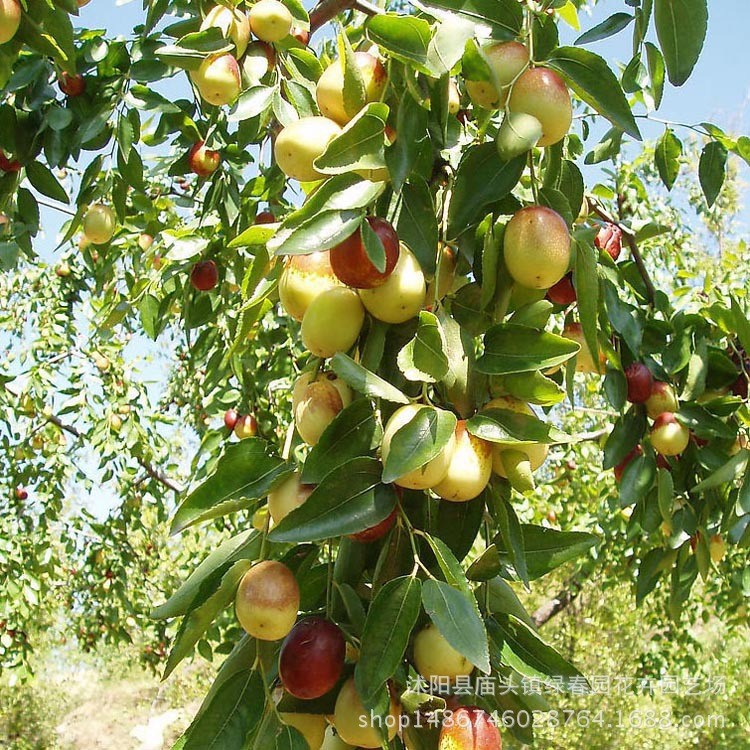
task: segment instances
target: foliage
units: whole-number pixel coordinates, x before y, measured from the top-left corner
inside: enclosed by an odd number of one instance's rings
[[[578,24],[579,1],[433,2],[430,7],[378,9],[356,2],[323,2],[309,13],[295,0],[284,3],[297,34],[244,51],[238,37],[204,22],[205,6],[162,0],[146,3],[143,23],[128,40],[72,27],[73,3],[24,5],[19,31],[1,50],[0,206],[7,218],[0,248],[3,347],[1,447],[9,465],[0,506],[1,666],[23,672],[29,665],[28,623],[68,609],[81,645],[137,640],[151,666],[167,659],[167,673],[195,649],[205,658],[229,653],[180,747],[302,747],[298,732],[285,727],[279,711],[332,714],[334,693],[313,704],[273,703],[278,645],[242,635],[227,608],[249,561],[280,560],[296,575],[303,613],[325,614],[339,625],[360,659],[347,667],[368,710],[387,713],[387,687],[411,710],[432,697],[403,695],[413,671],[411,635],[430,620],[447,642],[482,673],[511,678],[563,676],[569,689],[581,669],[543,639],[515,593],[566,564],[576,578],[632,582],[638,604],[657,592],[675,633],[699,609],[690,592],[701,579],[710,605],[736,616],[750,589],[742,552],[750,540],[747,389],[750,343],[746,281],[730,271],[748,249],[728,236],[726,216],[735,204],[735,156],[750,161],[750,142],[707,123],[687,127],[699,138],[682,143],[672,122],[654,147],[640,145],[639,123],[654,116],[668,84],[682,86],[694,67],[706,36],[707,0],[636,0],[569,46],[559,44],[558,23]],[[329,367],[357,393],[350,405],[342,399],[314,447],[303,442],[297,375],[314,378],[327,364],[304,351],[297,323],[275,304],[299,256],[314,256],[360,233],[366,260],[382,273],[388,249],[364,218],[373,214],[391,219],[402,241],[399,259],[411,258],[418,303],[408,316],[377,305],[378,290],[358,293],[369,313],[350,346],[336,348]],[[524,40],[533,64],[553,81],[564,105],[549,118],[544,106],[530,113],[545,136],[565,119],[570,90],[575,98],[575,125],[566,137],[536,148],[539,137],[498,149],[504,120],[523,100],[522,71],[508,77],[508,104],[490,111],[480,107],[471,85],[500,90],[500,76],[485,45],[488,31],[493,40]],[[674,388],[686,445],[668,457],[658,454],[642,398],[629,398],[626,371],[635,362]],[[331,136],[298,174],[317,177],[298,186],[277,145],[298,120],[310,130],[292,148],[315,148],[314,118],[327,109],[316,83],[338,55],[344,126],[323,125]],[[295,469],[316,486],[303,505],[271,527],[266,498]],[[554,217],[562,241],[514,248],[523,206]],[[587,45],[632,30],[634,58],[618,73]],[[504,698],[464,700],[513,717],[548,703],[516,686]],[[43,210],[50,205],[69,214],[51,265],[39,257]],[[702,251],[673,196],[685,196],[721,249],[720,259]],[[258,435],[233,443],[219,421],[229,407],[258,418]],[[392,483],[445,457],[450,465],[430,488],[396,491]],[[71,496],[71,488],[116,494],[118,507],[103,520]],[[91,244],[90,206],[112,207],[114,236]],[[353,50],[378,52],[386,83],[376,92]],[[549,301],[545,292],[570,267],[576,306]],[[217,60],[229,67],[216,87],[228,106],[210,104],[203,69]],[[533,290],[518,283],[519,252],[531,278],[562,262],[561,274]],[[463,485],[472,452],[485,452],[486,475],[474,493]],[[425,407],[388,437],[388,418],[407,401]],[[303,36],[339,18],[339,36],[309,48]],[[531,479],[528,450],[549,447],[554,458]],[[192,146],[221,152],[215,172],[194,163]],[[351,538],[392,518],[396,525],[370,545]],[[583,169],[612,161],[603,183],[585,186]],[[148,382],[150,367],[170,367],[169,384],[160,392]],[[626,253],[601,242],[601,228],[623,232]],[[351,321],[333,317],[317,333],[324,336]],[[529,744],[534,733],[516,723],[509,733]],[[183,617],[168,650],[166,620]],[[455,260],[455,273],[441,292],[442,271]],[[616,489],[598,468],[622,472]],[[146,624],[146,603],[165,600]],[[489,480],[490,452],[501,461]],[[66,577],[65,600],[52,594]]]

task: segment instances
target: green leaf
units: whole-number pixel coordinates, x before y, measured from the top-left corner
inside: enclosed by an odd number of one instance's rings
[[[289,725],[283,724],[275,738],[274,750],[309,750],[309,745],[306,739],[299,729]]]
[[[636,606],[640,605],[646,597],[655,587],[663,570],[662,564],[666,554],[665,550],[659,548],[655,548],[648,551],[641,561],[638,571],[638,575],[636,585]]]
[[[335,373],[340,377],[354,390],[372,398],[381,398],[394,403],[409,404],[409,398],[388,382],[368,370],[344,353],[336,353],[331,361],[331,366]]]
[[[453,435],[457,421],[455,415],[445,410],[426,407],[419,410],[409,422],[396,431],[391,441],[390,447],[383,471],[383,482],[391,482],[395,479],[423,466],[437,456]]]
[[[42,194],[59,202],[67,204],[69,202],[69,198],[65,190],[58,180],[46,166],[40,162],[34,161],[26,164],[26,175],[32,186]]]
[[[205,750],[209,748],[243,748],[246,736],[257,726],[263,713],[265,704],[265,694],[261,678],[258,673],[244,670],[237,672],[223,682],[208,706],[204,706],[188,730],[187,738],[183,746],[183,750]]]
[[[428,50],[428,67],[434,71],[435,78],[450,74],[453,69],[460,60],[463,54],[466,42],[474,36],[475,30],[474,25],[460,17],[452,16],[440,23],[435,34],[430,42]]]
[[[191,606],[198,601],[198,593],[203,587],[205,582],[211,579],[219,580],[233,563],[239,560],[254,560],[258,555],[261,545],[261,535],[253,528],[223,541],[214,551],[209,554],[180,586],[176,592],[164,603],[156,607],[149,615],[154,619],[167,619],[186,614]]]
[[[705,146],[701,154],[699,164],[699,179],[707,203],[709,207],[713,206],[720,193],[726,177],[727,150],[720,142],[712,141]]]
[[[438,246],[439,231],[433,198],[427,183],[421,179],[412,177],[412,181],[404,186],[401,193],[402,202],[397,224],[397,230],[400,238],[415,255],[425,273],[429,275],[434,273],[436,264],[436,250]]]
[[[493,38],[508,40],[517,38],[523,26],[523,9],[516,0],[431,0],[429,6],[450,11],[475,23],[488,26],[492,29]]]
[[[502,381],[502,388],[510,394],[526,402],[543,406],[551,406],[564,400],[565,395],[563,390],[556,382],[537,371],[529,373],[510,374],[504,377]]]
[[[225,39],[220,29],[215,27],[188,34],[179,39],[176,44],[158,47],[153,53],[157,58],[167,65],[189,70],[196,70],[208,55],[230,52],[233,48],[232,42]]]
[[[396,671],[401,663],[413,629],[420,612],[421,594],[421,584],[419,579],[407,575],[387,582],[378,592],[370,605],[361,641],[360,655],[355,671],[355,681],[358,694],[366,707],[371,707],[384,684]]]
[[[486,207],[500,200],[510,193],[519,181],[526,165],[526,157],[522,156],[507,162],[501,160],[494,143],[486,143],[467,149],[464,153],[458,167],[454,183],[453,194],[448,213],[448,239],[456,237],[484,216]]]
[[[677,414],[679,421],[690,429],[698,437],[704,439],[715,439],[732,440],[736,438],[736,429],[712,414],[709,410],[697,403],[682,403]]]
[[[656,464],[653,455],[641,455],[633,458],[624,469],[619,489],[620,507],[625,507],[636,504],[646,496],[653,485],[656,477]]]
[[[173,642],[165,667],[162,679],[166,679],[183,659],[190,654],[193,648],[222,610],[233,603],[240,580],[253,564],[248,560],[240,560],[233,565],[220,580],[217,587],[209,578],[205,580],[196,596],[200,603],[189,611],[183,620]]]
[[[484,673],[490,673],[489,653],[486,629],[481,619],[474,598],[444,582],[428,578],[422,586],[422,601],[425,611],[448,643]]]
[[[588,44],[605,39],[616,34],[627,27],[636,18],[632,15],[624,12],[620,12],[612,15],[577,38],[574,43],[576,45],[583,45]]]
[[[151,294],[146,294],[141,300],[139,304],[139,310],[141,322],[145,334],[154,341],[157,338],[160,324],[161,323],[159,314],[160,306],[159,300]]]
[[[353,116],[363,108],[367,101],[366,86],[362,72],[357,64],[354,52],[349,38],[342,30],[338,36],[339,59],[336,64],[343,65],[344,70],[343,85],[343,100],[345,112],[349,116]]]
[[[325,430],[320,439],[307,456],[301,477],[304,483],[317,484],[334,469],[353,458],[368,454],[372,448],[378,430],[378,426],[372,406],[367,399],[358,399],[337,414],[333,421]]]
[[[660,50],[652,43],[646,41],[645,45],[647,56],[647,61],[651,86],[651,92],[654,102],[654,106],[657,110],[661,105],[664,89],[666,71],[664,58]]]
[[[643,410],[634,405],[621,417],[616,421],[613,429],[606,441],[604,449],[603,469],[610,469],[621,463],[624,459],[642,439],[647,426],[646,418]]]
[[[683,152],[682,143],[670,128],[667,128],[657,143],[654,151],[655,163],[662,181],[669,191],[671,190],[679,173],[680,165],[680,158]]]
[[[625,95],[619,82],[603,58],[589,51],[574,47],[560,47],[554,50],[547,61],[548,65],[560,72],[568,84],[580,98],[598,112],[609,119],[613,124],[635,138],[641,141],[641,135]]]
[[[385,140],[384,133],[389,111],[388,105],[380,103],[370,103],[361,110],[328,145],[324,153],[315,160],[314,166],[318,171],[328,174],[338,174],[363,169],[379,169],[385,166],[384,151]]]
[[[704,492],[711,489],[714,489],[728,483],[733,483],[740,475],[744,473],[747,467],[750,454],[747,449],[743,449],[712,473],[705,479],[693,487],[692,492],[697,493]]]
[[[393,486],[380,484],[381,465],[376,459],[368,457],[357,457],[335,468],[318,485],[303,505],[291,512],[270,532],[269,537],[274,542],[313,542],[359,532],[369,528],[384,520],[392,512],[397,500]]]
[[[385,150],[385,159],[391,179],[394,190],[399,191],[403,188],[406,178],[411,175],[415,164],[423,147],[429,144],[429,137],[427,128],[428,120],[428,113],[408,92],[399,103],[396,119],[396,130],[399,135],[393,144]]]
[[[511,614],[506,616],[499,615],[487,622],[489,637],[501,665],[507,665],[525,677],[538,679],[553,678],[562,678],[562,686],[569,691],[574,685],[577,692],[587,683],[580,672],[555,649],[540,637],[538,633],[523,621]]]
[[[477,360],[476,367],[479,372],[491,375],[502,375],[543,370],[555,367],[567,361],[576,355],[581,347],[576,342],[548,332],[511,324],[499,324],[487,331],[484,338],[484,354]]]
[[[424,535],[435,556],[439,566],[447,583],[470,597],[473,595],[465,573],[458,560],[455,556],[452,551],[442,539],[429,535]]]
[[[688,80],[701,53],[706,35],[708,23],[708,7],[707,0],[655,0],[654,9],[654,16],[657,34],[666,65],[669,79],[674,86],[681,86]]]
[[[404,346],[399,353],[397,359],[399,368],[407,379],[412,381],[435,382],[442,381],[448,372],[449,366],[447,357],[444,350],[445,346],[443,334],[438,319],[433,313],[422,310],[419,314],[419,321],[415,337]]]
[[[364,221],[361,226],[360,231],[363,245],[367,256],[378,272],[383,273],[386,268],[387,260],[384,246],[379,236],[372,228],[369,221]]]
[[[519,446],[538,444],[563,444],[572,442],[576,439],[553,426],[539,419],[535,415],[516,412],[510,410],[494,408],[485,409],[467,421],[467,428],[470,433],[484,440],[495,443],[511,444]]]
[[[528,589],[529,585],[529,575],[526,560],[524,533],[514,508],[509,499],[509,491],[503,492],[496,489],[492,494],[494,515],[497,520],[503,542],[503,547],[508,553],[510,561],[518,577]],[[499,563],[500,556],[495,545],[490,545],[497,553],[497,558]]]
[[[228,122],[239,122],[253,118],[258,116],[270,109],[276,88],[268,86],[258,85],[250,88],[242,92],[235,103],[233,104],[227,117]]]
[[[367,35],[370,40],[386,51],[388,55],[402,62],[412,66],[422,73],[429,75],[437,74],[430,67],[428,56],[429,47],[432,35],[430,25],[425,19],[416,17],[389,13],[374,15],[367,21],[366,28]]]
[[[586,552],[598,543],[598,537],[588,533],[575,531],[565,532],[530,524],[522,524],[523,544],[529,579],[534,580],[539,578],[561,565],[578,557]],[[502,540],[496,538],[495,542],[502,561],[510,562],[510,555]]]
[[[577,298],[577,303],[583,335],[594,363],[599,361],[598,319],[599,301],[599,292],[598,261],[597,252],[593,245],[576,238],[574,243],[575,261],[573,280]]]
[[[253,501],[267,494],[275,479],[287,470],[287,464],[273,452],[264,440],[257,438],[249,438],[227,446],[223,455],[219,458],[214,473],[187,496],[176,511],[171,527],[171,533],[175,534],[194,524],[246,508]]]

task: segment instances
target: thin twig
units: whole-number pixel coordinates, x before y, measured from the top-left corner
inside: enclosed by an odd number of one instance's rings
[[[635,236],[630,228],[613,218],[597,203],[589,198],[589,205],[596,215],[606,222],[617,226],[621,229],[646,288],[648,300],[652,306],[655,302],[656,289],[646,267],[636,241]]]

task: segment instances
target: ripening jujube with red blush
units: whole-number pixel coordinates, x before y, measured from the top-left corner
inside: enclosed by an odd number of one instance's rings
[[[239,65],[235,57],[228,53],[209,55],[196,70],[190,72],[190,77],[198,90],[203,100],[216,106],[231,104],[239,95],[241,88],[241,75]]]
[[[568,273],[558,282],[548,289],[547,294],[547,299],[554,304],[564,306],[568,306],[576,302],[577,296],[575,288],[572,279],[572,273]]]
[[[572,121],[572,107],[570,94],[562,78],[555,72],[546,68],[538,67],[525,70],[514,84],[508,104],[511,111],[525,113],[536,118],[542,126],[542,135],[537,144],[541,147],[550,146],[562,140],[569,131]]]
[[[506,227],[504,238],[504,257],[510,274],[517,283],[530,289],[548,289],[561,280],[568,271],[571,258],[571,243],[567,225],[560,215],[548,207],[536,205],[524,208],[514,214]]]
[[[296,579],[290,570],[280,562],[267,560],[255,564],[242,578],[236,595],[235,606],[237,618],[244,630],[250,635],[261,640],[274,641],[285,637],[291,630],[296,620],[300,602],[300,592]]]
[[[603,250],[609,254],[613,261],[617,261],[621,253],[622,245],[622,230],[616,225],[608,222],[601,227],[596,236],[594,242],[597,249]]]
[[[465,82],[467,92],[473,103],[485,109],[496,109],[506,105],[510,89],[510,85],[529,64],[529,49],[519,42],[511,41],[491,44],[481,49],[491,72],[491,80],[485,81],[476,81],[468,79]]]
[[[487,712],[482,709],[474,707],[459,707],[444,719],[439,738],[438,750],[502,750],[502,741],[499,729]]]
[[[320,617],[309,617],[297,623],[287,636],[282,645],[279,657],[279,676],[286,691],[295,697],[304,700],[316,699],[326,694],[336,685],[343,671],[346,648],[345,640],[342,631],[335,623]]]
[[[191,171],[199,176],[206,177],[212,174],[218,168],[221,158],[220,153],[216,150],[208,149],[204,141],[197,141],[191,148],[188,154],[188,164]]]
[[[256,214],[254,223],[257,225],[262,225],[271,224],[276,222],[276,218],[274,214],[269,210],[264,210]]]
[[[60,76],[58,81],[61,92],[67,96],[74,97],[82,95],[85,91],[86,87],[86,82],[82,75],[78,74],[70,74],[63,71]]]
[[[190,279],[194,288],[200,291],[208,291],[214,288],[218,282],[218,268],[213,260],[201,261],[195,264],[192,269]]]
[[[681,454],[687,447],[690,441],[691,431],[679,422],[674,413],[664,412],[655,419],[650,435],[651,444],[655,451],[661,455],[669,457]]]
[[[645,403],[648,416],[654,420],[661,414],[667,412],[676,412],[679,407],[679,402],[675,390],[670,384],[660,381],[654,381],[651,389],[651,393]]]
[[[370,228],[380,240],[385,254],[385,267],[383,271],[379,271],[370,259],[366,250],[361,229],[357,229],[353,234],[330,250],[330,261],[334,272],[340,281],[350,287],[362,289],[369,289],[382,285],[396,266],[400,251],[398,235],[392,224],[383,218],[371,216],[366,218]]]
[[[224,415],[224,424],[227,430],[232,431],[237,423],[237,422],[240,417],[239,413],[234,409],[228,409]]]
[[[233,429],[235,436],[241,440],[251,437],[256,437],[258,430],[258,426],[256,418],[252,415],[240,415],[237,419]]]
[[[626,368],[624,372],[627,386],[627,399],[632,403],[645,403],[651,395],[653,382],[653,377],[649,369],[645,364],[638,362],[634,362]]]

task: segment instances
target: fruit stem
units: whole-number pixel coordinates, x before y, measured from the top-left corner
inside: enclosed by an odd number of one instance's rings
[[[320,0],[310,13],[310,33],[313,33],[330,21],[341,12],[348,10],[357,10],[369,16],[373,16],[382,13],[381,9],[366,0]]]

